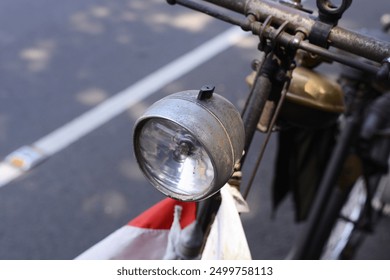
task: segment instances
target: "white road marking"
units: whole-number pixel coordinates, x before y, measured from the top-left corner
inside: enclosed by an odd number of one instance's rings
[[[1,187],[7,184],[13,180],[23,174],[22,170],[17,168],[6,162],[1,162],[0,165],[0,187]]]
[[[42,157],[37,162],[60,151],[97,128],[106,123],[132,106],[151,95],[163,87],[181,77],[243,39],[247,34],[237,27],[232,27],[222,33],[149,75],[90,110],[35,142],[31,146],[42,152]],[[0,188],[24,173],[23,171],[14,166],[9,162],[4,161],[0,163]],[[32,167],[36,165],[32,164]]]

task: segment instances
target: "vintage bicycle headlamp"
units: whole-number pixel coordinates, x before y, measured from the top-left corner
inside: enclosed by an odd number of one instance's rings
[[[205,199],[218,191],[228,180],[233,173],[235,164],[240,160],[243,151],[245,134],[243,124],[239,113],[231,103],[220,95],[213,93],[214,87],[206,86],[199,90],[189,90],[170,95],[156,102],[137,120],[134,131],[134,150],[137,161],[144,174],[155,187],[167,196],[184,201],[195,201]]]

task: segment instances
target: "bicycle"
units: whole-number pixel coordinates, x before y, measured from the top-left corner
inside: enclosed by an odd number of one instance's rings
[[[390,103],[390,43],[338,26],[338,22],[353,0],[343,0],[337,6],[326,0],[317,0],[318,14],[317,18],[298,1],[232,0],[168,0],[168,4],[178,4],[201,12],[240,27],[258,37],[261,57],[253,63],[254,72],[248,80],[251,90],[243,111],[239,114],[234,107],[214,92],[214,88],[208,85],[197,91],[186,91],[169,96],[156,103],[137,122],[134,135],[135,153],[141,169],[156,188],[171,197],[186,201],[201,200],[198,204],[197,221],[185,233],[187,243],[181,246],[191,250],[178,253],[178,258],[197,258],[202,250],[211,224],[220,204],[220,189],[226,182],[239,187],[241,180],[241,170],[250,149],[255,132],[259,130],[267,135],[254,169],[255,174],[272,132],[279,131],[279,149],[274,186],[276,204],[283,199],[287,190],[282,187],[288,185],[288,189],[295,189],[297,220],[308,220],[300,237],[287,259],[351,258],[361,238],[355,233],[362,229],[370,231],[376,217],[371,203],[382,176],[387,173],[390,150],[389,132],[390,122],[388,111]],[[314,70],[326,62],[337,62],[347,67],[336,83]],[[342,211],[349,208],[353,210],[341,217],[350,227],[341,238],[335,225]],[[253,174],[243,196],[247,196],[254,178]],[[183,171],[189,180],[183,185]],[[223,148],[213,145],[213,138],[220,144]],[[189,168],[184,166],[188,159],[192,160]],[[187,115],[179,117],[184,107]],[[196,118],[201,118],[202,128],[198,124]],[[187,116],[195,116],[190,123]],[[193,188],[186,189],[186,184],[190,184]]]

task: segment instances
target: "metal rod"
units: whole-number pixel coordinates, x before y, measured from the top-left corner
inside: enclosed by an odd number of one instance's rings
[[[215,6],[211,7],[210,5],[205,5],[204,3],[200,3],[193,0],[175,0],[173,1],[175,4],[179,4],[183,6],[203,13],[221,20],[234,25],[240,26],[243,30],[248,31],[250,30],[250,25],[247,19],[245,18],[234,17],[231,15],[226,14],[226,9]]]
[[[363,62],[360,60],[355,56],[350,56],[352,55],[347,56],[340,53],[335,53],[304,41],[303,40],[300,44],[300,48],[309,52],[316,54],[320,56],[340,63],[363,71],[368,73],[377,74],[379,67],[374,65]]]
[[[247,0],[204,0],[204,1],[212,3],[218,6],[223,7],[230,10],[243,14],[245,14],[246,9],[245,7],[247,3]]]
[[[246,16],[250,13],[253,13],[260,18],[257,20],[264,21],[269,15],[273,17],[274,23],[281,24],[286,21],[288,21],[291,29],[296,30],[297,28],[304,29],[310,33],[317,20],[317,19],[310,14],[300,10],[295,9],[289,6],[283,5],[277,2],[265,0],[206,0],[206,1],[233,11],[237,12]],[[332,28],[328,38],[330,45],[345,51],[347,51],[377,62],[381,62],[388,57],[390,57],[390,43],[379,40],[366,35],[337,26]]]
[[[352,53],[380,63],[386,58],[390,57],[390,42],[385,42],[375,38],[355,32],[336,26],[331,31],[329,35],[330,46],[331,45],[342,50],[347,51]]]
[[[379,71],[379,66],[374,65],[375,61],[371,64],[362,61],[358,59],[354,56],[350,54],[348,55],[342,52],[337,53],[321,47],[317,46],[306,41],[300,41],[295,47],[309,52],[330,60],[335,61],[340,63],[369,73],[375,74]],[[278,43],[281,45],[288,46],[295,43],[294,42],[295,37],[285,32],[279,34],[276,28],[268,26],[263,34],[267,38],[272,40],[278,34],[277,36]]]
[[[342,53],[336,53],[329,50],[312,44],[306,41],[301,41],[296,47],[307,51],[333,61],[335,61],[363,71],[375,74],[378,72],[379,67],[356,59],[355,57],[348,56]],[[366,36],[360,35],[356,33],[350,32],[341,28],[335,27],[333,31],[335,38],[340,37],[350,36],[351,40],[357,40],[356,43],[360,45],[365,42],[368,44],[362,47],[364,56],[370,58],[374,58],[375,61],[380,62],[382,61],[384,57],[390,57],[390,44],[379,41]],[[222,9],[219,9],[215,7],[210,7],[192,0],[177,0],[174,2],[187,7],[210,15],[226,22],[240,26],[244,30],[252,29],[252,33],[259,35],[259,28],[255,25],[251,25],[247,19],[242,19],[225,14]],[[294,36],[285,32],[283,32],[277,36],[278,44],[286,46],[292,43],[294,39]],[[277,31],[276,29],[271,26],[267,26],[263,33],[266,38],[273,40]],[[353,53],[354,51],[349,49],[352,48],[356,45],[349,39],[344,42],[340,40],[342,48]],[[300,16],[303,14],[310,20],[311,20],[305,13],[291,8],[282,6],[285,9],[291,9]],[[241,7],[241,0],[231,6],[227,4],[223,6],[234,8]],[[218,3],[225,3],[225,1],[207,0],[207,2]],[[267,1],[263,0],[261,2],[267,3]],[[272,7],[278,4],[273,3]],[[276,17],[275,21],[280,20]],[[230,3],[230,1],[226,1],[226,3]],[[360,51],[359,52],[355,54],[359,55]],[[337,47],[338,43],[334,45]]]
[[[242,117],[244,123],[245,131],[245,145],[244,149],[245,153],[241,159],[240,163],[242,167],[245,160],[253,138],[255,132],[257,128],[257,125],[266,102],[268,98],[272,88],[272,84],[269,71],[272,71],[273,58],[273,54],[268,54],[265,59],[264,64],[263,64],[268,71],[264,71],[264,67],[259,69],[250,93],[248,103],[247,101],[248,106],[246,107]]]
[[[288,79],[283,88],[280,100],[279,101],[276,108],[270,124],[270,127],[266,135],[266,137],[263,143],[261,148],[260,153],[257,159],[251,176],[248,182],[248,184],[243,196],[246,199],[251,189],[252,185],[257,173],[257,171],[263,158],[265,151],[271,137],[272,132],[273,128],[275,125],[283,104],[287,95],[289,86],[290,86],[292,72],[290,71],[288,75]]]

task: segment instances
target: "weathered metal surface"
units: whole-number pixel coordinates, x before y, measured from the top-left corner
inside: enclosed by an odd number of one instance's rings
[[[288,20],[290,29],[304,28],[309,34],[316,22],[316,18],[310,14],[279,3],[266,0],[240,0],[236,1],[232,0],[206,0],[206,1],[214,4],[245,15],[251,13],[256,15],[260,21],[264,21],[267,17],[272,16],[272,23],[278,25]],[[382,41],[360,33],[336,26],[331,29],[328,39],[330,45],[335,47],[378,62],[382,62],[382,60],[390,56],[390,42]]]

